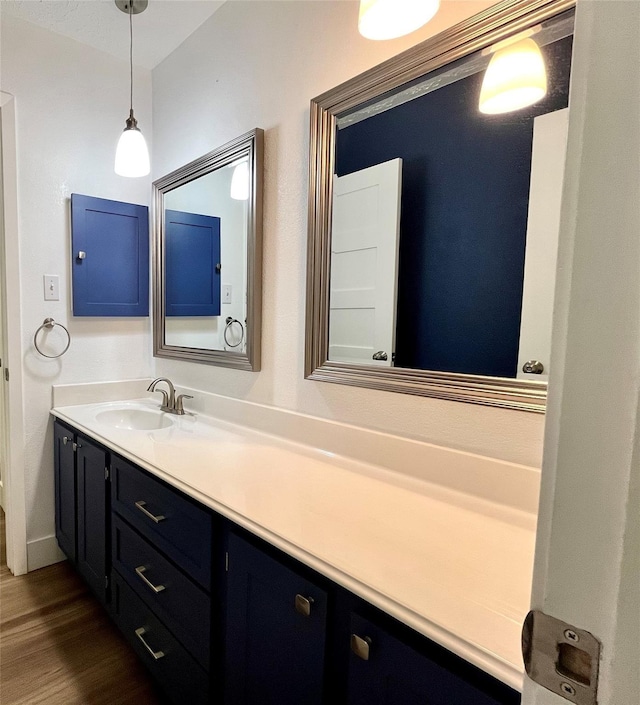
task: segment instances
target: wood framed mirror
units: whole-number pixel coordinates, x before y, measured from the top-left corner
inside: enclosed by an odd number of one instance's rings
[[[574,0],[506,0],[312,100],[311,113],[305,376],[310,379],[537,412],[545,411],[561,198],[568,126],[568,100],[574,20]],[[485,79],[488,65],[505,51],[533,42],[546,72],[546,92],[533,103],[498,114],[487,109]]]
[[[186,360],[251,371],[260,370],[262,240],[263,130],[255,129],[193,161],[154,182],[154,356]]]

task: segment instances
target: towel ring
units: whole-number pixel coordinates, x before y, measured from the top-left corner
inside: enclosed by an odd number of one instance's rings
[[[226,325],[224,329],[223,335],[224,339],[226,345],[231,348],[235,348],[239,347],[242,343],[244,339],[244,334],[245,330],[243,324],[237,319],[230,317],[226,317]],[[234,344],[229,343],[227,335],[229,330],[234,323],[236,323],[240,326],[241,332],[239,341]]]
[[[47,358],[53,359],[58,358],[65,354],[69,348],[71,341],[70,333],[66,327],[63,324],[56,322],[53,318],[49,317],[44,319],[43,323],[35,332],[33,340],[34,346],[39,354]],[[37,337],[39,332],[44,329],[51,330],[56,326],[60,327],[67,333],[68,341],[63,351],[56,355],[50,355],[41,351],[37,343]]]

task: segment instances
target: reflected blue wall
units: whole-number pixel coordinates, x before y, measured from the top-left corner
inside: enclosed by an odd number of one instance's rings
[[[472,76],[337,132],[336,173],[341,176],[399,157],[403,158],[403,174],[396,351],[396,365],[402,367],[513,377],[516,372],[520,324],[534,116],[567,107],[572,37],[544,48],[551,90],[546,98],[531,108],[501,116],[483,116],[477,109],[483,73]]]

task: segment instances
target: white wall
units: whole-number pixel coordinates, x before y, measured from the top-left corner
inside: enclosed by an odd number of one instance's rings
[[[10,346],[22,345],[24,406],[25,486],[30,569],[55,556],[52,436],[50,418],[51,384],[149,376],[151,348],[149,318],[72,318],[70,300],[70,247],[69,196],[74,192],[143,204],[149,204],[150,178],[129,180],[115,175],[113,168],[116,143],[128,113],[128,56],[120,61],[102,52],[3,14],[1,33],[1,89],[15,95],[16,113],[19,228],[21,266],[22,340],[9,340]],[[69,351],[59,360],[47,360],[36,353],[32,343],[33,333],[47,315],[68,326],[73,340]],[[135,110],[141,129],[151,138],[151,82],[148,70],[135,70]],[[44,302],[42,274],[60,275],[60,302]],[[62,342],[58,330],[51,336],[52,346]],[[16,232],[7,233],[7,238],[17,238]]]
[[[265,161],[262,371],[256,374],[176,361],[155,360],[155,370],[180,384],[346,422],[418,437],[432,442],[531,465],[540,465],[544,416],[303,380],[309,127],[309,99],[389,57],[493,3],[462,1],[444,2],[436,18],[423,29],[402,39],[385,42],[366,41],[357,32],[358,2],[228,2],[153,71],[154,179],[255,127],[265,128]]]

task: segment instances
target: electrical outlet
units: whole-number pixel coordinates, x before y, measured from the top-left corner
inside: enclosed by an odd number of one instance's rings
[[[45,274],[43,277],[44,291],[44,301],[59,301],[59,279],[58,275],[49,275]]]
[[[222,303],[227,304],[232,304],[232,285],[222,285],[221,289],[222,297]]]

